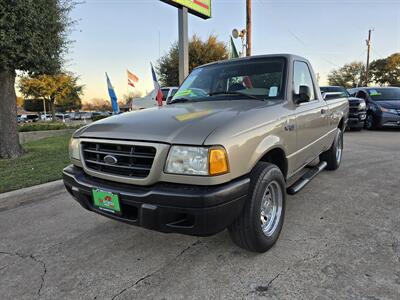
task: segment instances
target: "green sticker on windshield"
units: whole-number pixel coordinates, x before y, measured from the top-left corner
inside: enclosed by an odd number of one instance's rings
[[[381,94],[376,90],[370,90],[369,92],[370,96],[380,96]]]
[[[192,94],[192,90],[188,89],[187,90],[179,91],[175,94],[174,98],[180,97],[183,96],[188,96]]]

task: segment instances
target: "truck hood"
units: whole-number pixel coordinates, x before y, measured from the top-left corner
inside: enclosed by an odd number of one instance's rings
[[[145,141],[160,142],[172,144],[188,144],[199,145],[203,144],[206,138],[218,127],[234,120],[249,111],[268,104],[261,101],[251,100],[232,100],[228,101],[211,101],[175,104],[161,107],[157,107],[139,111],[126,113],[108,118],[95,122],[81,130],[76,132],[75,136],[87,138],[94,138],[115,139]]]
[[[352,107],[358,107],[360,103],[364,102],[365,104],[365,100],[360,98],[350,97],[348,98],[349,104],[349,106]]]

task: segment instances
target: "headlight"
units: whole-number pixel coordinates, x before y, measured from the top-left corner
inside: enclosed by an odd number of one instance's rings
[[[366,109],[366,105],[365,101],[361,101],[359,104],[358,108],[359,110],[363,110]]]
[[[380,107],[380,108],[382,112],[386,112],[390,113],[397,114],[397,110],[395,109],[389,109],[382,107]]]
[[[165,168],[166,173],[190,175],[198,175],[202,176],[215,175],[220,175],[228,172],[228,161],[225,149],[219,146],[210,148],[206,147],[175,146],[172,146],[168,156]]]
[[[80,154],[79,143],[79,139],[75,138],[71,138],[69,145],[69,153],[70,159],[73,159],[80,160]]]

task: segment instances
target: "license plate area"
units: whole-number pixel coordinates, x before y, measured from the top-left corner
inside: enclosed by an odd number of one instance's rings
[[[107,191],[106,191],[99,189],[92,189],[93,203],[95,208],[96,208],[105,212],[106,212],[114,214],[121,215],[121,208],[118,194]]]

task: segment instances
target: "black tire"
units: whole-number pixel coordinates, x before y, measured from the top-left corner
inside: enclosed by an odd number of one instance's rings
[[[283,175],[279,168],[274,164],[263,162],[259,162],[254,168],[250,176],[250,183],[249,194],[241,214],[228,229],[232,240],[239,246],[250,251],[262,253],[265,252],[273,246],[279,237],[283,224],[285,211],[286,195],[286,187]],[[276,192],[275,202],[280,202],[280,209],[277,204],[276,216],[272,213],[269,221],[267,215],[263,214],[268,207],[276,207],[273,205],[269,206],[267,205],[260,207],[267,202],[268,195],[275,195]],[[267,230],[270,222],[272,224],[269,232]],[[274,200],[270,200],[271,204]],[[263,227],[266,232],[264,234]]]
[[[342,160],[343,152],[343,134],[342,130],[338,128],[334,141],[331,147],[320,155],[320,161],[324,161],[328,163],[326,169],[329,170],[337,170],[339,167]]]
[[[365,120],[365,128],[369,130],[373,130],[377,128],[376,123],[372,114],[368,114]]]

